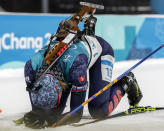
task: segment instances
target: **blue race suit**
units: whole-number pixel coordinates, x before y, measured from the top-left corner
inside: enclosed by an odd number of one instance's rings
[[[68,84],[70,88],[63,91],[60,103],[57,107],[53,109],[53,112],[58,112],[55,114],[60,115],[64,111],[68,97],[71,91],[70,111],[74,110],[74,109],[85,101],[86,92],[89,85],[89,93],[88,97],[90,97],[96,93],[104,87],[110,82],[111,82],[113,66],[114,62],[114,53],[112,48],[109,43],[108,43],[102,38],[97,36],[96,39],[99,46],[96,46],[95,42],[91,42],[91,49],[89,50],[83,42],[78,42],[68,49],[62,56],[59,61],[65,80]],[[116,107],[125,93],[123,89],[120,84],[116,84],[110,88],[101,95],[96,98],[90,102],[89,102],[88,106],[90,114],[94,118],[100,118],[108,116]],[[33,56],[31,60],[26,63],[25,68],[25,77],[27,85],[31,84],[31,82],[34,82],[35,76],[36,71],[40,68],[44,59],[45,47]],[[76,118],[75,121],[79,121],[81,118],[83,113],[83,109],[80,110],[75,113]],[[32,103],[33,109],[37,108]],[[89,69],[89,75],[86,75]]]

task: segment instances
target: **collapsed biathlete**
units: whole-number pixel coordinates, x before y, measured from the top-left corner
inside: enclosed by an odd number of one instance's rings
[[[74,110],[77,107],[85,101],[87,88],[89,91],[88,97],[90,97],[105,87],[111,81],[114,62],[114,53],[112,47],[102,38],[94,35],[94,32],[86,32],[88,33],[84,36],[85,40],[83,38],[79,38],[60,58],[50,70],[37,82],[35,86],[41,86],[38,92],[29,91],[30,98],[32,107],[32,111],[29,112],[24,115],[24,122],[27,127],[36,128],[42,128],[50,126],[55,122],[59,120],[64,116],[63,112],[66,106],[67,101],[69,94],[71,94],[70,105],[70,111]],[[104,118],[110,115],[113,110],[117,107],[123,96],[127,93],[128,98],[130,106],[137,106],[142,97],[142,94],[140,90],[134,74],[131,72],[126,76],[124,77],[115,84],[101,95],[96,98],[88,103],[88,107],[90,115],[94,118],[99,119]],[[27,89],[35,82],[36,78],[36,72],[43,66],[46,50],[46,46],[39,51],[26,63],[25,68],[25,78],[27,85]],[[82,117],[83,113],[83,108],[75,113],[65,124],[79,122]],[[68,23],[62,21],[62,26],[59,28],[57,33],[68,33],[67,26]],[[59,35],[56,40],[51,43],[54,44],[64,39],[64,37]]]

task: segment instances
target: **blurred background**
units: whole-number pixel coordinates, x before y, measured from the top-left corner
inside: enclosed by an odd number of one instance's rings
[[[21,12],[40,13],[73,13],[79,10],[80,6],[79,4],[80,0],[0,0],[0,11],[17,12]],[[164,2],[163,0],[102,0],[102,1],[105,6],[105,10],[103,11],[97,11],[97,14],[146,14],[159,13],[163,13],[163,6],[162,6]]]

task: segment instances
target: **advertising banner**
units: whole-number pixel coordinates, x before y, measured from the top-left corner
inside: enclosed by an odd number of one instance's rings
[[[114,50],[115,56],[116,61],[130,60],[139,59],[143,58],[155,49],[164,43],[164,16],[160,15],[150,15],[146,16],[142,15],[106,15],[102,16],[98,16],[97,33],[101,36],[111,44]],[[152,56],[152,58],[164,58],[164,51],[161,50],[161,51]]]
[[[0,17],[0,69],[11,68],[18,68],[23,67],[26,61],[28,61],[35,52],[40,49],[49,42],[49,38],[51,34],[55,33],[61,20],[69,19],[71,17],[68,15],[46,15],[14,14],[1,14]],[[115,56],[115,60],[118,61],[138,59],[142,58],[153,50],[160,45],[164,43],[164,17],[162,16],[157,17],[149,16],[143,16],[137,15],[139,16],[121,15],[97,15],[98,20],[96,27],[96,35],[103,37],[106,41],[110,43],[114,50]],[[164,51],[161,51],[153,56],[153,58],[160,58],[164,57]],[[82,26],[79,27],[82,28]]]

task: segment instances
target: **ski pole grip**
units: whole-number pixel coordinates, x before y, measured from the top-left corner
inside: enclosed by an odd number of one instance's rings
[[[50,127],[55,128],[57,126],[59,126],[65,123],[71,116],[71,114],[69,113],[65,115],[62,119],[57,122],[56,122]]]

